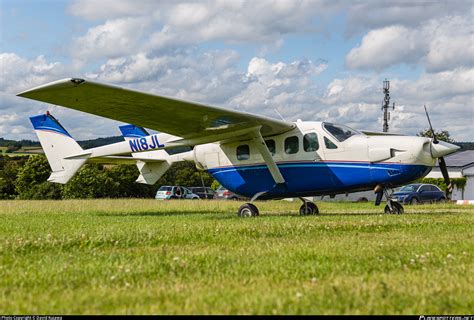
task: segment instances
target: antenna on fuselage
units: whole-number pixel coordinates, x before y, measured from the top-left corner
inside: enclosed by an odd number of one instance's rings
[[[384,100],[382,106],[382,110],[384,111],[383,122],[383,132],[388,132],[389,128],[388,122],[390,119],[390,112],[388,112],[389,105],[390,101],[390,92],[389,94],[390,83],[386,78],[383,82],[383,86]],[[392,110],[394,110],[395,104],[396,103],[393,103]]]
[[[279,113],[277,109],[274,109],[274,110],[283,121],[286,121],[286,119]]]

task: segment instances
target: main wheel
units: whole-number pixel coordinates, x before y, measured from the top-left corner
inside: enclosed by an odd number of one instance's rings
[[[319,214],[319,210],[317,206],[312,202],[306,202],[299,208],[300,215],[310,215]]]
[[[392,211],[390,208],[388,204],[385,206],[384,212],[387,214],[402,214],[404,213],[404,209],[402,205],[400,203],[391,201]]]
[[[239,208],[238,212],[238,216],[241,217],[252,217],[259,216],[259,212],[257,207],[254,205],[250,203],[246,203]]]
[[[413,197],[410,202],[411,205],[417,205],[419,202],[419,200],[415,197]]]

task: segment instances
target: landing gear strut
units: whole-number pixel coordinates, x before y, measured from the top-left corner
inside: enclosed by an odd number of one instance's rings
[[[387,200],[387,203],[383,211],[387,214],[402,214],[404,213],[404,209],[402,205],[398,202],[393,200],[388,188],[376,186],[376,191],[377,195],[375,203],[376,206],[380,205],[382,198],[384,194]]]
[[[299,211],[300,215],[312,215],[319,214],[319,210],[317,206],[314,203],[302,198],[299,199],[303,201],[303,205],[300,207]]]

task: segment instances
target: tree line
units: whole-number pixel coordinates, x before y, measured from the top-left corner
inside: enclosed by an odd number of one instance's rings
[[[134,182],[140,173],[134,165],[114,165],[86,164],[67,184],[62,185],[46,181],[52,172],[44,155],[34,155],[19,157],[0,156],[0,199],[66,199],[89,198],[121,198],[125,197],[142,198],[153,198],[158,188],[162,185],[200,186],[204,185],[210,187],[214,181],[213,177],[206,172],[201,172],[196,169],[193,163],[183,162],[173,164],[163,177],[153,186]]]

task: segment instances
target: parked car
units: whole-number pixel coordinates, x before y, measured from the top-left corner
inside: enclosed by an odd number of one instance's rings
[[[198,195],[191,192],[188,188],[181,186],[161,186],[157,192],[155,198],[155,199],[159,200],[180,199],[200,199]]]
[[[199,196],[200,199],[213,199],[215,192],[211,188],[207,187],[189,187],[189,190],[193,193]]]
[[[214,199],[236,200],[243,200],[248,199],[237,194],[232,192],[225,188],[221,186],[219,189],[217,189],[214,195]]]
[[[446,196],[444,192],[440,190],[437,186],[430,184],[410,184],[405,186],[404,186],[398,191],[393,194],[393,199],[401,203],[408,204],[412,204],[438,202],[446,200]]]

